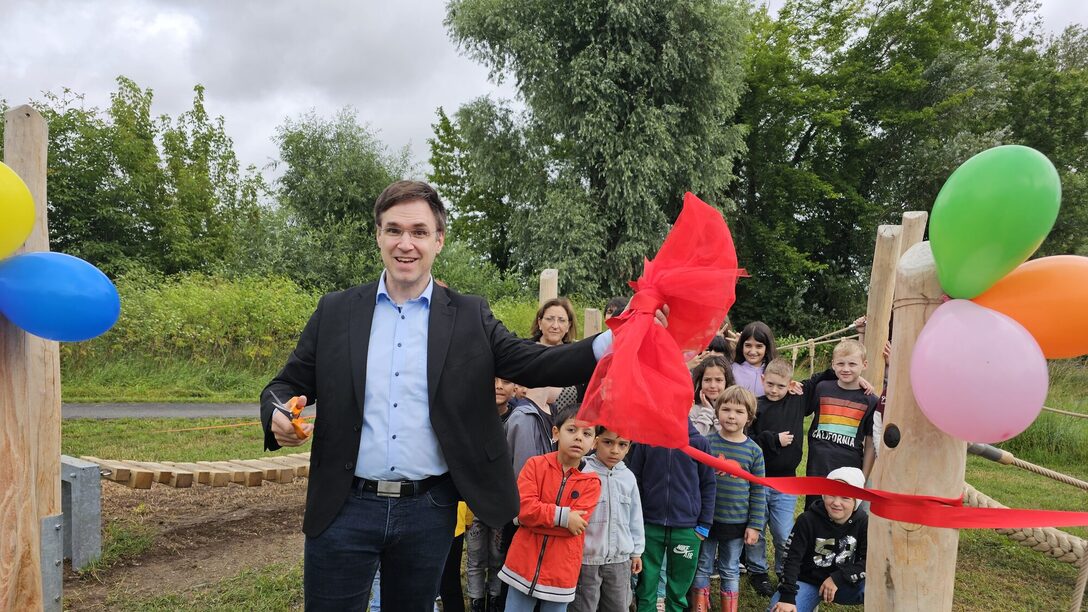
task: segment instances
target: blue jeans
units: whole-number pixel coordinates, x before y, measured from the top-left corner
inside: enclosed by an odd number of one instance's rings
[[[743,539],[716,540],[713,535],[702,542],[696,574],[692,588],[705,588],[709,586],[709,577],[713,573],[715,557],[717,554],[717,568],[721,583],[721,592],[739,592],[739,564],[741,552],[744,547]]]
[[[794,515],[798,496],[783,493],[766,486],[767,498],[768,526],[775,549],[775,574],[780,577],[783,572],[786,548],[786,542],[792,530],[794,523]],[[766,541],[762,539],[764,567],[766,567]],[[749,559],[753,554],[749,552]]]
[[[539,612],[565,612],[568,606],[568,602],[555,602],[536,599],[528,596],[515,588],[509,588],[506,601],[505,612],[533,612],[536,606],[539,605]]]
[[[811,612],[820,604],[819,585],[813,585],[799,580],[798,585],[799,589],[795,601],[798,612]],[[857,585],[841,587],[837,589],[834,603],[842,605],[861,605],[864,601],[864,581],[860,581]],[[780,595],[777,591],[771,599],[768,610],[770,612],[780,599]]]
[[[373,578],[380,562],[381,568],[381,589],[386,596],[385,607],[417,612],[430,612],[433,608],[445,562],[453,538],[458,494],[451,480],[447,478],[422,495],[401,498],[379,497],[376,493],[354,489],[329,527],[317,537],[306,537],[304,557],[304,597],[306,611],[335,610],[366,610]]]

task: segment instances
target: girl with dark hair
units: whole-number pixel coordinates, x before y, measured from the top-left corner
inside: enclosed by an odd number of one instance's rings
[[[766,364],[777,357],[774,335],[769,326],[760,321],[754,321],[745,326],[741,333],[737,343],[732,371],[736,383],[754,393],[757,398],[763,396],[764,392],[761,378]]]
[[[695,402],[689,413],[689,419],[701,435],[705,436],[718,429],[719,425],[714,413],[713,403],[725,389],[735,384],[729,363],[723,355],[711,355],[706,357],[693,369],[692,373],[695,395]]]

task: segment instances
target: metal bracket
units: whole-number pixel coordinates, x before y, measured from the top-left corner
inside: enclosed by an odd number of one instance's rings
[[[58,612],[62,611],[63,567],[63,524],[61,514],[56,516],[44,517],[41,521],[41,549],[42,602],[45,612]]]
[[[71,559],[73,570],[82,570],[101,556],[101,473],[98,464],[62,455],[61,464],[64,557]]]

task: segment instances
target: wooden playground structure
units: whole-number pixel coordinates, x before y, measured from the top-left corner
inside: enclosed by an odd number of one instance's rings
[[[61,596],[48,585],[57,582],[63,564],[56,551],[61,510],[61,429],[59,357],[58,343],[30,336],[0,316],[0,458],[7,467],[0,471],[0,511],[8,520],[0,535],[0,608],[15,610],[61,609]],[[869,358],[868,379],[878,380],[885,368],[883,349],[895,311],[887,410],[884,418],[885,442],[872,476],[874,488],[905,493],[949,497],[965,496],[965,504],[992,507],[1001,505],[963,483],[968,443],[941,432],[926,419],[916,404],[909,378],[909,365],[918,333],[943,298],[929,244],[923,241],[927,219],[926,212],[906,212],[900,225],[881,225],[877,231],[868,302],[865,342]],[[959,531],[892,521],[874,515],[870,521],[866,606],[874,610],[951,610]],[[245,461],[175,463],[128,462],[110,458],[83,457],[101,466],[104,477],[137,488],[150,488],[153,481],[175,487],[194,486],[259,485],[262,481],[285,482],[308,473],[309,453]],[[24,179],[33,196],[37,214],[33,233],[20,251],[40,251],[49,249],[46,207],[47,123],[30,106],[19,106],[5,114],[4,161]],[[1016,541],[1081,568],[1072,610],[1080,610],[1088,572],[1088,544],[1054,528],[1027,530],[999,530]],[[558,294],[558,271],[546,270],[540,278],[540,301]],[[586,336],[603,329],[599,310],[587,308],[584,328]],[[974,448],[973,452],[1013,465],[1015,458],[1002,451]],[[833,341],[821,336],[792,347],[795,363],[798,348],[806,348],[813,357],[818,343]],[[1088,490],[1088,482],[1068,482]]]

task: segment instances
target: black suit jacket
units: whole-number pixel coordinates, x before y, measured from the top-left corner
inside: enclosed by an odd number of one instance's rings
[[[501,526],[518,513],[519,497],[502,426],[494,405],[494,376],[499,376],[529,387],[574,385],[587,381],[596,365],[590,340],[550,348],[517,337],[496,320],[483,297],[459,294],[436,284],[433,289],[428,330],[427,371],[431,422],[458,491],[476,515],[488,525]],[[377,282],[322,296],[284,367],[261,393],[261,413],[267,451],[280,448],[271,432],[274,392],[282,401],[299,394],[319,403],[314,425],[307,499],[303,531],[311,537],[319,535],[335,518],[350,492],[361,435],[369,340],[377,289]]]

